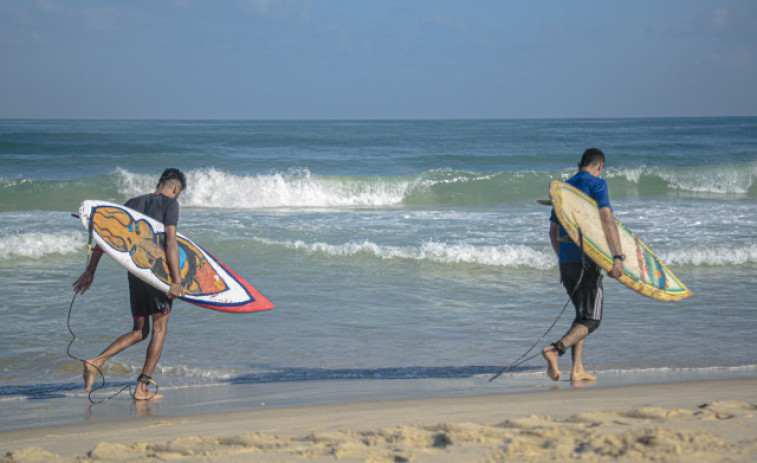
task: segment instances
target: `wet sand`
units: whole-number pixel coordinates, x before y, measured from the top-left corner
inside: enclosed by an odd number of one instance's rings
[[[557,461],[608,462],[612,461],[749,462],[757,460],[757,379],[733,380],[591,388],[544,388],[531,392],[462,397],[376,401],[234,411],[220,413],[150,416],[153,403],[130,404],[142,408],[143,416],[70,425],[0,432],[0,462],[134,461],[221,462],[270,461],[421,462],[500,461]]]

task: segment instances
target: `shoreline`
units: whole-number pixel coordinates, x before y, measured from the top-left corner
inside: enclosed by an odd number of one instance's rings
[[[286,462],[322,458],[332,460],[342,455],[348,461],[477,461],[501,454],[507,442],[519,441],[523,445],[511,447],[509,456],[532,461],[550,458],[551,452],[575,452],[577,443],[590,438],[607,441],[615,449],[579,452],[582,461],[606,461],[601,453],[639,452],[637,460],[660,458],[659,451],[676,462],[678,457],[696,455],[699,461],[717,461],[715,454],[727,454],[731,461],[752,461],[757,455],[757,377],[741,379],[696,381],[674,383],[578,388],[555,387],[516,393],[496,393],[484,395],[345,402],[315,405],[240,410],[195,414],[151,414],[148,406],[143,416],[101,420],[94,422],[0,432],[0,462],[33,461],[85,461],[111,458],[115,461],[148,461],[148,454],[161,454],[177,461],[231,461],[267,457]],[[549,446],[565,440],[562,451]]]
[[[184,415],[270,408],[285,408],[346,403],[392,400],[483,396],[501,394],[516,394],[545,389],[582,387],[595,389],[611,387],[757,378],[757,365],[731,367],[677,368],[630,370],[591,370],[601,379],[573,386],[566,374],[560,382],[549,381],[544,369],[522,372],[507,373],[492,382],[487,381],[494,373],[483,373],[452,377],[437,377],[326,379],[263,382],[251,381],[180,385],[162,385],[160,389],[166,396],[158,401],[148,402],[147,411],[153,415]],[[39,388],[32,388],[32,393],[8,394],[0,397],[0,432],[51,426],[80,424],[92,421],[105,421],[139,417],[144,411],[137,408],[125,390],[100,404],[92,404],[78,382],[73,382],[39,393]],[[115,381],[91,397],[96,401],[107,399],[130,383]]]
[[[501,394],[521,394],[537,390],[581,387],[595,389],[611,387],[681,383],[703,381],[757,378],[757,365],[733,367],[675,368],[632,370],[592,370],[600,380],[572,385],[567,374],[558,383],[549,380],[543,368],[527,372],[506,373],[495,381],[489,382],[495,368],[489,373],[450,377],[368,378],[257,382],[222,382],[207,384],[162,386],[160,390],[166,397],[139,407],[130,398],[127,390],[109,398],[129,383],[113,382],[91,398],[96,401],[106,399],[100,404],[91,404],[87,393],[75,384],[66,384],[62,391],[51,388],[48,392],[0,396],[0,432],[53,426],[82,424],[87,422],[116,420],[140,417],[146,414],[157,416],[176,416],[247,410],[282,408],[393,400],[485,396]]]

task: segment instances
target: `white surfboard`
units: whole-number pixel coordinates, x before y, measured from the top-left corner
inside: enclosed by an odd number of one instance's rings
[[[108,255],[134,275],[157,289],[167,292],[171,281],[164,251],[165,230],[162,223],[146,215],[121,205],[105,201],[85,200],[79,208],[79,217],[85,229],[89,231],[96,242]],[[180,270],[185,294],[182,299],[199,306],[225,312],[243,313],[270,310],[274,305],[250,284],[219,260],[185,236],[177,233],[180,255]]]

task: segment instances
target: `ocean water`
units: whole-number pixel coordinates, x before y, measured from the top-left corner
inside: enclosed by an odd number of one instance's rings
[[[5,328],[0,340],[0,401],[74,394],[81,388],[81,364],[65,355],[71,337],[66,324],[74,281],[86,264],[87,235],[71,214],[85,198],[120,202],[153,189],[163,167],[179,167],[188,174],[188,188],[181,198],[180,229],[249,280],[277,306],[273,311],[243,315],[226,314],[178,302],[170,319],[168,339],[155,376],[162,388],[232,384],[387,379],[471,378],[482,385],[498,368],[515,360],[545,332],[567,300],[547,237],[549,209],[535,202],[546,197],[549,180],[571,177],[583,150],[594,145],[607,153],[606,173],[616,217],[643,239],[693,292],[692,298],[676,303],[658,302],[637,294],[616,282],[605,278],[605,313],[602,325],[585,343],[585,364],[594,373],[634,375],[647,371],[757,370],[754,345],[757,314],[757,118],[414,121],[0,121],[0,312]],[[94,356],[131,327],[125,270],[104,258],[90,292],[75,299],[70,322],[76,337],[71,353],[84,358]],[[141,370],[146,343],[135,346],[111,360],[104,369],[109,385],[131,383]],[[497,381],[543,371],[537,357]],[[553,342],[567,330],[572,319],[572,306],[545,340]]]

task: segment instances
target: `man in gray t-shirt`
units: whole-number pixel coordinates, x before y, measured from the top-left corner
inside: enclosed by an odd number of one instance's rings
[[[179,169],[169,168],[163,172],[154,193],[138,196],[127,201],[126,206],[162,222],[165,227],[165,244],[166,259],[172,283],[167,293],[163,293],[148,285],[129,273],[130,300],[133,319],[133,327],[131,331],[119,337],[98,356],[84,362],[83,377],[86,391],[90,390],[96,378],[98,371],[107,360],[121,351],[146,338],[150,333],[149,318],[152,318],[152,335],[142,372],[138,377],[136,390],[133,395],[134,399],[146,401],[163,395],[150,393],[146,387],[151,383],[155,384],[151,376],[161,355],[173,299],[183,296],[181,282],[178,241],[176,237],[179,212],[178,197],[186,187],[186,178]],[[103,251],[99,247],[94,249],[88,267],[73,284],[74,290],[82,295],[90,288]]]

